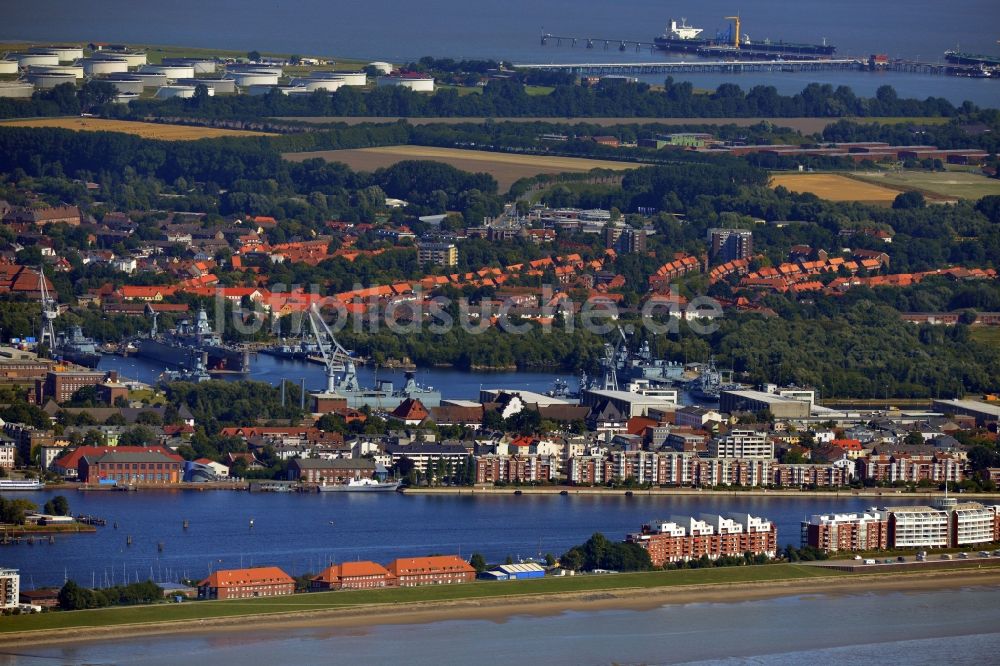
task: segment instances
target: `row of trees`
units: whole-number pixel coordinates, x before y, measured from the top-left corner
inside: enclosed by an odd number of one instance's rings
[[[407,116],[440,117],[749,117],[950,116],[976,108],[968,103],[958,108],[943,98],[929,97],[925,100],[901,99],[891,86],[882,86],[872,98],[859,97],[849,87],[812,83],[795,95],[780,95],[774,86],[755,86],[746,91],[734,84],[724,83],[711,94],[698,94],[691,83],[666,79],[661,90],[644,83],[612,83],[591,88],[558,82],[551,93],[544,95],[529,94],[521,81],[510,78],[490,80],[479,95],[462,95],[454,88],[443,88],[432,94],[420,94],[398,87],[382,87],[366,91],[346,86],[331,94],[321,91],[309,96],[286,96],[277,91],[264,96],[232,96],[168,101],[138,100],[130,103],[127,113],[140,117],[158,115],[224,118],[258,118],[278,116]]]
[[[91,589],[80,586],[74,580],[67,580],[58,593],[59,608],[63,610],[79,610],[101,608],[112,606],[146,604],[161,600],[163,596],[162,590],[152,581],[147,581],[96,589]]]

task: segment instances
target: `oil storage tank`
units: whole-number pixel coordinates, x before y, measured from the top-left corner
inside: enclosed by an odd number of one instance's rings
[[[130,68],[137,68],[147,63],[147,54],[144,52],[117,51],[108,53],[98,53],[91,56],[91,59],[99,60],[100,59],[124,59]]]
[[[45,72],[33,72],[28,74],[28,78],[38,89],[50,89],[65,83],[75,84],[77,79],[75,75],[71,73],[55,72],[51,73]]]
[[[194,78],[194,68],[189,65],[143,65],[139,71],[143,73],[159,73],[164,75],[169,79],[175,80],[185,78]]]
[[[134,100],[140,99],[141,95],[140,93],[130,92],[119,92],[116,96],[114,100],[115,103],[126,104]]]
[[[184,98],[190,98],[194,97],[196,90],[196,86],[184,85],[167,85],[158,89],[155,96],[159,99],[168,99],[177,97]],[[208,88],[208,96],[214,95],[214,91]]]
[[[266,72],[244,71],[246,72],[233,72],[228,74],[227,78],[233,79],[238,87],[247,87],[257,85],[269,85],[273,86],[278,84],[279,76],[270,72]]]
[[[122,58],[114,59],[110,58],[94,59],[91,58],[80,61],[84,69],[85,74],[92,77],[104,74],[108,74],[123,73],[128,71],[128,61]]]
[[[176,57],[178,58],[163,58],[161,64],[167,66],[189,66],[193,68],[195,76],[206,74],[214,74],[217,69],[217,62],[208,59],[186,58]]]
[[[272,74],[280,78],[283,74],[283,69],[279,66],[260,65],[248,64],[235,64],[233,65],[228,65],[226,69],[227,73],[248,72],[264,72]]]
[[[82,47],[68,46],[37,46],[29,49],[29,53],[55,54],[58,58],[60,62],[67,63],[83,58],[84,55]]]
[[[58,65],[56,66],[32,66],[28,69],[30,74],[53,73],[73,74],[76,79],[84,79],[84,68],[80,65]]]
[[[305,88],[311,92],[318,90],[333,92],[347,84],[343,79],[329,77],[331,78],[303,78],[293,79],[290,83],[294,86],[300,86]]]
[[[395,86],[404,87],[417,92],[434,92],[434,78],[424,76],[417,74],[405,73],[396,75],[382,76],[377,79],[378,86]]]
[[[323,71],[321,72],[313,72],[310,77],[318,79],[324,78],[337,79],[343,80],[345,85],[354,86],[363,86],[367,85],[367,75],[364,71],[359,72],[351,71]]]
[[[55,66],[59,65],[59,55],[52,53],[16,53],[7,57],[16,60],[21,68],[27,68],[34,65],[41,66]]]
[[[177,81],[178,84],[197,86],[198,85],[204,85],[217,94],[231,94],[236,92],[236,82],[231,79],[220,79],[196,78],[194,79],[182,79]]]
[[[0,98],[30,98],[35,90],[34,86],[30,83],[19,81],[2,81],[0,84]]]
[[[19,66],[18,61],[14,60],[0,60],[0,75],[8,75],[17,74]]]
[[[107,77],[109,78],[100,79],[115,86],[119,93],[119,95],[124,94],[134,94],[138,95],[142,93],[144,87],[144,83],[141,79],[117,77]]]
[[[145,72],[136,72],[128,75],[126,78],[137,80],[142,82],[144,87],[149,88],[157,88],[167,84],[167,76],[161,73]]]

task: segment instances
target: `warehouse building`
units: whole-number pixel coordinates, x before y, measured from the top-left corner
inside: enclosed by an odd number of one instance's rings
[[[810,403],[806,401],[773,393],[754,390],[722,390],[720,397],[720,410],[725,413],[755,412],[768,411],[776,418],[785,419],[806,418],[810,416]]]

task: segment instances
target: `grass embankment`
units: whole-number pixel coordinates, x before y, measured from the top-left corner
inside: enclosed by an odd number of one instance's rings
[[[980,173],[954,170],[942,171],[907,170],[888,172],[856,172],[849,175],[853,178],[885,187],[902,191],[916,190],[924,194],[931,201],[946,201],[958,199],[978,200],[984,196],[1000,194],[1000,180],[988,178]]]
[[[26,536],[60,534],[93,533],[97,531],[94,526],[76,522],[66,524],[36,525],[29,524],[21,525],[6,525],[0,526],[0,535],[4,535],[13,537]]]
[[[162,622],[191,621],[257,615],[347,609],[373,605],[417,604],[482,599],[501,599],[526,595],[554,595],[572,593],[679,587],[695,585],[729,585],[747,583],[775,582],[848,575],[843,572],[802,565],[776,564],[750,567],[734,567],[642,573],[553,577],[537,580],[473,583],[457,585],[363,591],[327,592],[268,598],[123,607],[71,612],[58,612],[7,617],[0,624],[0,633],[77,628],[96,626],[104,627]]]

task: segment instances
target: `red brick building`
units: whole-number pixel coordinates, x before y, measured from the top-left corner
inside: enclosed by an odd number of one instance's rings
[[[57,370],[48,370],[44,380],[36,380],[35,392],[33,397],[35,404],[41,405],[50,399],[58,403],[69,401],[77,390],[90,386],[96,387],[104,383],[110,374],[103,371],[91,370]],[[112,382],[117,380],[117,373],[110,373],[115,376],[110,378]]]
[[[410,587],[428,585],[453,584],[475,581],[476,574],[475,569],[467,562],[457,556],[432,556],[430,557],[400,558],[393,561],[387,567],[388,571],[397,579],[399,587]]]
[[[648,551],[653,566],[662,566],[668,563],[695,560],[705,556],[712,560],[727,556],[741,556],[746,553],[775,557],[777,550],[777,531],[773,522],[745,514],[733,514],[729,517],[715,515],[696,518],[682,517],[643,525],[641,532],[628,535],[626,542],[638,545]]]
[[[526,483],[550,481],[555,479],[558,465],[550,456],[529,455],[525,456],[516,455],[512,456],[487,455],[476,458],[476,483],[482,484],[489,483]]]
[[[380,564],[369,561],[357,561],[331,565],[311,580],[310,589],[315,590],[367,589],[375,589],[393,587],[397,587],[398,583],[396,577]]]
[[[889,547],[889,523],[888,516],[880,511],[867,513],[814,515],[810,520],[802,523],[802,545],[820,549],[827,552],[848,551],[881,550]]]
[[[93,456],[84,455],[79,461],[78,472],[80,481],[87,483],[98,483],[102,481],[114,481],[120,484],[177,484],[183,480],[183,468],[184,460],[181,456],[154,450],[134,451],[112,450]]]
[[[235,599],[292,595],[295,589],[295,580],[278,567],[258,567],[254,568],[216,571],[198,584],[198,599]]]

